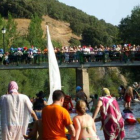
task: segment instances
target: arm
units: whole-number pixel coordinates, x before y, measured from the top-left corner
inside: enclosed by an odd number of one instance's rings
[[[72,137],[75,137],[75,130],[72,124],[71,124],[67,126],[67,128]]]
[[[93,98],[92,100],[87,103],[89,104],[93,102]]]
[[[93,129],[95,132],[96,134],[96,127],[93,119],[93,126],[92,124]]]
[[[71,100],[70,98],[70,103],[72,109],[73,107],[72,98]]]
[[[27,96],[25,96],[26,100],[25,98],[25,103],[32,117],[36,120],[38,120],[38,119],[35,113],[32,108],[32,106],[33,106],[31,102]]]
[[[23,135],[25,139],[28,139],[33,137],[37,135],[37,121],[36,121],[33,126],[33,128],[31,132],[29,132],[29,135]]]
[[[87,101],[87,96],[84,92],[84,95],[86,98]]]
[[[45,102],[44,100],[44,106],[48,105],[47,104],[46,100]]]
[[[130,94],[132,101],[134,99],[133,94],[133,93]]]
[[[79,120],[75,117],[73,120],[73,121],[75,128],[75,137],[72,139],[77,140],[78,140],[80,135],[81,130],[81,126]]]
[[[99,100],[96,107],[95,112],[93,114],[93,119],[95,120],[96,117],[101,108],[102,104],[102,102],[103,101]]]
[[[38,119],[34,111],[32,109],[31,115],[37,122]]]
[[[136,95],[137,95],[139,99],[140,97],[137,91],[135,89],[136,93]]]
[[[126,94],[126,92],[125,92],[123,97],[125,98]]]

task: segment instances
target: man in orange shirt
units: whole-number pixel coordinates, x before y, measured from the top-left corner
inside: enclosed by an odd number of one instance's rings
[[[70,116],[68,112],[65,108],[62,107],[64,100],[65,95],[63,91],[59,90],[57,90],[53,92],[53,104],[47,106],[43,109],[42,114],[43,133],[43,140],[68,140],[66,139],[65,130],[65,126],[68,129],[72,137],[73,136],[74,138],[75,134],[75,130],[72,124],[72,122]]]

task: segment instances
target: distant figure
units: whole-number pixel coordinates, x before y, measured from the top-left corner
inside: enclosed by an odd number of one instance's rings
[[[110,92],[109,89],[105,88],[103,88],[103,96],[99,98],[99,100],[97,106],[93,115],[93,119],[96,121],[102,121],[102,126],[104,134],[105,140],[123,140],[125,135],[124,128],[124,121],[121,114],[119,107],[119,106],[116,100],[110,96]],[[98,113],[99,112],[101,113],[100,117],[96,119],[96,117]]]
[[[24,138],[27,139],[33,138],[37,136],[38,134],[38,136],[37,140],[42,140],[42,120],[36,120],[38,121],[34,122],[34,125],[32,130],[31,133],[30,131],[28,135],[24,135]]]
[[[85,101],[86,104],[89,110],[90,110],[89,104],[88,104],[87,100],[87,96],[80,86],[77,86],[76,89],[76,97],[75,101],[78,102],[76,101],[81,100]]]
[[[120,99],[124,99],[125,89],[126,88],[122,85],[120,85],[120,87],[118,89],[118,93],[120,97]]]
[[[62,107],[64,100],[65,95],[63,91],[59,90],[57,90],[53,92],[53,104],[47,106],[43,109],[42,114],[43,133],[43,140],[67,140],[66,137],[65,133],[65,129],[66,127],[69,131],[71,135],[71,136],[75,136],[75,130],[72,124],[72,123],[69,112],[64,108]]]
[[[77,101],[76,106],[76,112],[79,114],[73,118],[73,122],[75,127],[76,134],[74,138],[71,139],[73,140],[99,140],[98,136],[96,134],[96,129],[95,124],[91,116],[87,114],[86,113],[86,103],[84,101],[81,100]]]
[[[138,90],[139,84],[136,82],[134,82],[132,86],[133,90],[133,98],[136,99],[140,99],[140,94],[139,96]]]
[[[31,114],[36,121],[37,119],[37,117],[35,113],[32,108],[32,104],[28,97],[26,95],[18,93],[18,86],[16,82],[15,81],[11,81],[8,86],[8,93],[2,96],[0,100],[1,114],[1,125],[2,133],[1,131],[2,136],[2,140],[24,140],[23,134],[24,136],[26,133],[29,121],[30,115]]]
[[[36,95],[37,97],[34,101],[33,105],[33,109],[35,112],[39,120],[40,119],[41,119],[42,114],[42,110],[47,104],[46,100],[45,102],[43,98],[45,97],[45,95],[43,91],[41,91],[37,94]]]
[[[131,100],[133,99],[133,88],[129,86],[126,90],[124,96],[124,100],[125,102],[124,107],[128,109],[132,109],[130,108],[131,104]]]
[[[89,97],[93,99],[89,102],[90,105],[91,101],[93,103],[92,107],[90,111],[93,112],[94,112],[95,109],[97,105],[99,97],[98,98],[98,94],[93,95],[95,96],[91,96]]]
[[[65,95],[63,106],[63,107],[69,111],[72,111],[73,107],[72,99],[71,96],[67,95]]]

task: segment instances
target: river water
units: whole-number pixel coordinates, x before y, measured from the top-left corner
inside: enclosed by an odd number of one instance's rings
[[[140,140],[140,123],[137,122],[135,125],[125,125],[125,134],[126,132],[125,140]],[[140,103],[136,102],[138,103],[132,103],[131,106],[133,110],[134,115],[136,118],[140,118]],[[99,122],[96,123],[97,135],[99,136],[100,140],[104,140],[104,137],[103,132],[101,129],[100,131],[101,123]],[[122,112],[123,108],[123,101],[118,101],[119,107],[120,105],[120,109]],[[71,118],[72,118],[76,115],[74,112],[72,115],[71,113]],[[0,140],[1,140],[1,133],[0,135]],[[0,133],[1,131],[1,126],[0,128]]]
[[[140,140],[140,123],[137,122],[135,125],[125,125],[125,134],[126,132],[125,140],[134,140],[132,139],[136,140]],[[136,118],[140,118],[140,101],[139,103],[137,102],[138,103],[133,103],[132,102],[131,107],[133,110],[134,115]],[[104,137],[103,132],[104,131],[100,130],[101,126],[101,122],[96,122],[95,125],[96,123],[97,134],[100,139],[100,140],[104,140]],[[120,105],[120,108],[121,112],[124,108],[123,104],[125,103],[122,101],[118,101],[119,107]],[[77,114],[72,114],[71,116],[72,118]]]

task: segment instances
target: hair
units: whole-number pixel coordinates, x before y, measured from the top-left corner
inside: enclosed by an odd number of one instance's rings
[[[65,93],[61,90],[55,90],[53,93],[53,101],[58,101],[63,97],[65,97]]]
[[[76,104],[76,111],[83,115],[86,113],[86,105],[85,101],[81,100],[79,100]]]
[[[133,90],[131,86],[130,86],[126,89],[125,93],[129,95],[132,95],[133,94]]]
[[[96,94],[94,95],[95,99],[98,99],[98,94]]]
[[[103,88],[103,95],[107,95],[110,96],[110,92],[108,88]]]

